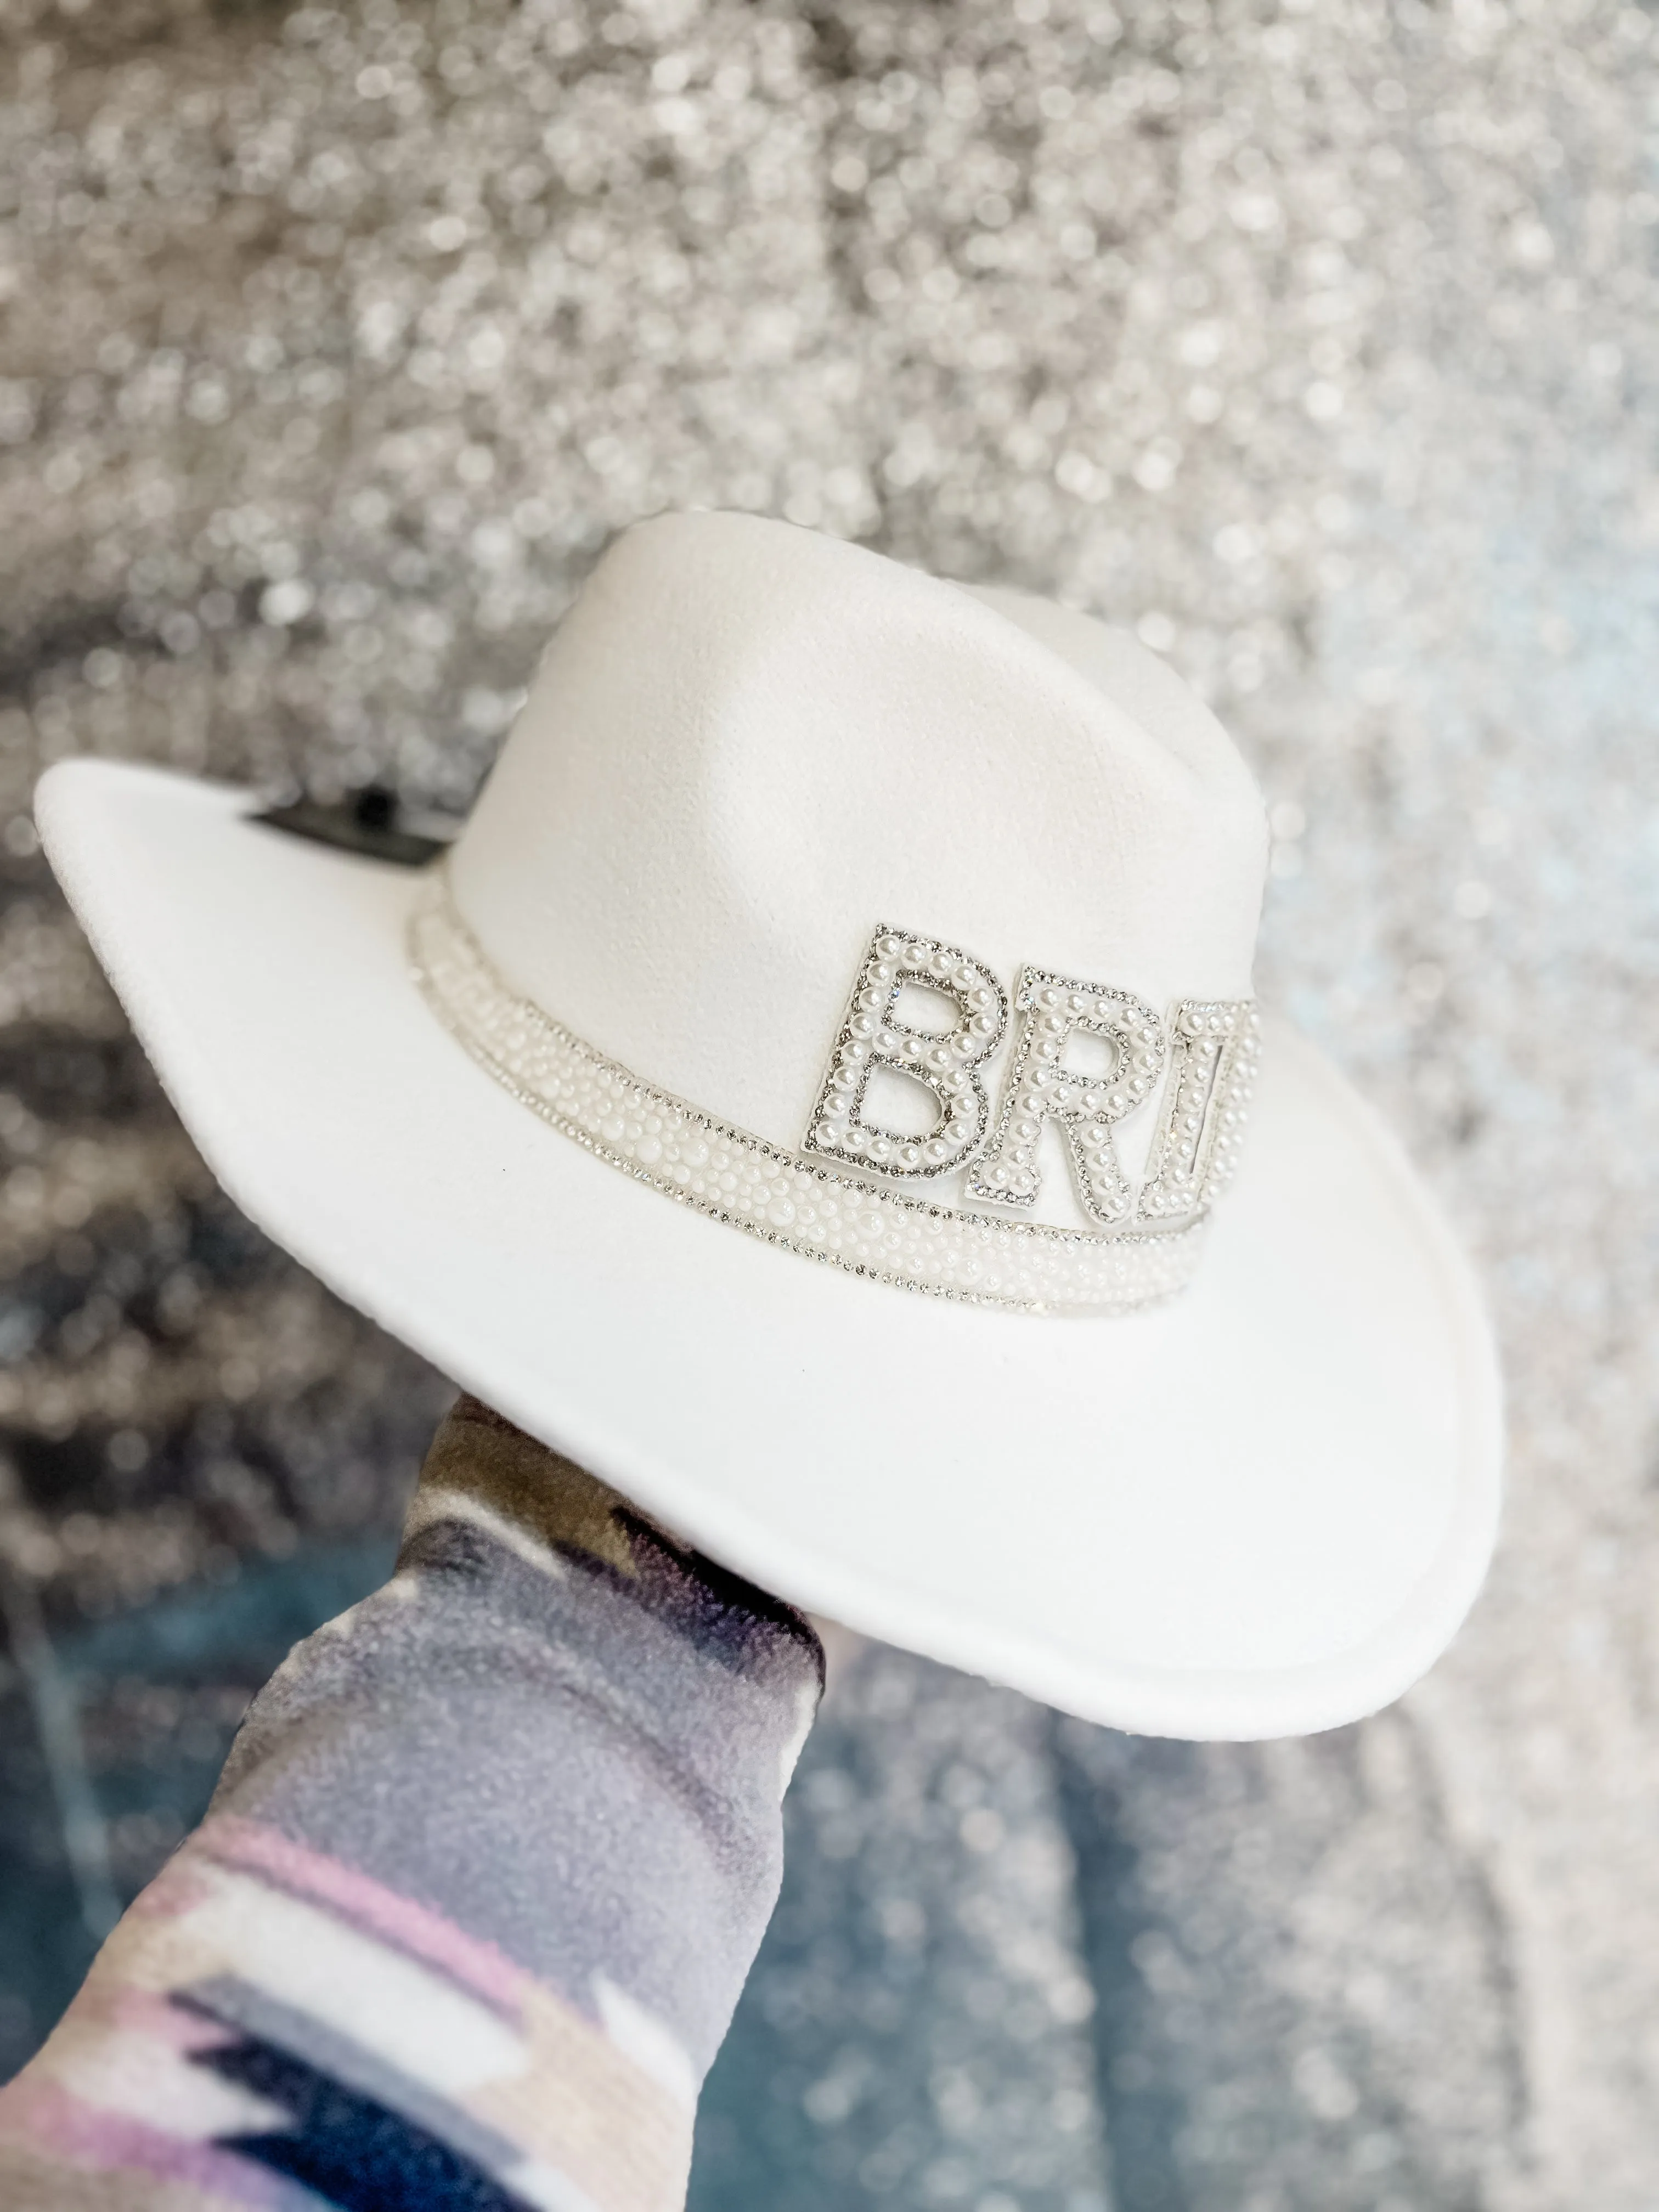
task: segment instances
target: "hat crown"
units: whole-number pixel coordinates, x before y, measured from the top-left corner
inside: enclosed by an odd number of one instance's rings
[[[1249,771],[1216,720],[1169,668],[1123,633],[1022,595],[948,585],[848,544],[751,516],[702,514],[661,517],[632,529],[610,548],[560,628],[450,864],[456,905],[507,985],[647,1081],[782,1147],[802,1143],[872,932],[880,924],[929,934],[1011,982],[1029,964],[1167,1006],[1182,999],[1247,999],[1265,866],[1266,821]]]

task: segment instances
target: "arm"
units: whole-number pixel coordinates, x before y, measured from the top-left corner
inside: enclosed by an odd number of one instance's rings
[[[297,1648],[251,1708],[206,1820],[122,1920],[48,2045],[0,2098],[0,2197],[14,2212],[269,2207],[550,2208],[550,2212],[671,2212],[683,2202],[696,2091],[719,2045],[775,1899],[781,1869],[780,1800],[822,1688],[822,1650],[804,1619],[666,1538],[612,1492],[465,1398],[434,1440],[390,1583]]]

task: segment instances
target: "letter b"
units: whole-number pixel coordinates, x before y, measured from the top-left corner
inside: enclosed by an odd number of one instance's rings
[[[878,926],[858,974],[842,1027],[805,1141],[805,1148],[891,1177],[937,1176],[962,1166],[983,1138],[989,1107],[977,1067],[997,1048],[1006,1023],[1007,1007],[1003,990],[988,969],[966,954],[935,939]],[[880,1068],[907,1076],[931,1089],[939,1109],[939,1120],[927,1135],[907,1138],[864,1118],[869,1078]],[[898,1018],[901,994],[908,984],[919,985],[953,1000],[958,1018],[951,1029],[940,1033],[915,1027]]]

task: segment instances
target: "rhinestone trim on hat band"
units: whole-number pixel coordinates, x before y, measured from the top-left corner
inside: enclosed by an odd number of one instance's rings
[[[955,1209],[874,1187],[726,1123],[631,1073],[513,990],[495,969],[459,913],[441,866],[421,886],[410,922],[410,951],[417,982],[434,1012],[477,1061],[512,1095],[590,1152],[671,1198],[774,1244],[866,1278],[961,1301],[1035,1313],[1121,1312],[1173,1295],[1190,1280],[1200,1256],[1205,1222],[1147,1232],[1103,1234]]]

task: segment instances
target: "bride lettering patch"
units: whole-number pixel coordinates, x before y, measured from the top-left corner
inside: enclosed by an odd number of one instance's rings
[[[1259,1025],[1253,1001],[1182,1000],[1165,1017],[1132,993],[1028,966],[1021,969],[1012,996],[1016,1031],[994,1127],[983,1069],[1004,1040],[1010,1003],[994,974],[969,954],[931,938],[884,926],[875,930],[858,974],[803,1147],[891,1179],[935,1177],[965,1168],[969,1198],[1030,1211],[1041,1191],[1040,1137],[1050,1121],[1060,1131],[1081,1207],[1102,1228],[1138,1222],[1165,1224],[1197,1217],[1224,1187],[1234,1169],[1259,1052]],[[932,1130],[908,1135],[885,1125],[869,1103],[872,1079],[884,1071],[926,1086],[938,1106]],[[1123,1172],[1114,1134],[1118,1126],[1147,1108],[1162,1080],[1162,1105],[1146,1171],[1137,1188]],[[907,1011],[917,994],[925,1006],[946,1009],[943,1026]]]

